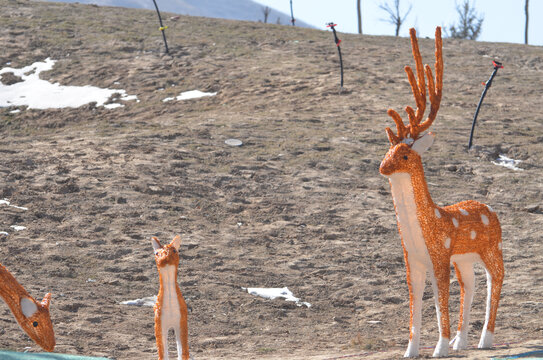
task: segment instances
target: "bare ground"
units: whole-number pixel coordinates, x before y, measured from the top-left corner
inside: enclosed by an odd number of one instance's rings
[[[414,104],[402,66],[412,63],[408,39],[340,34],[345,62],[345,90],[339,95],[339,66],[332,33],[291,27],[188,17],[167,21],[171,55],[164,55],[154,12],[11,0],[0,0],[0,64],[21,67],[49,57],[59,60],[52,71],[41,76],[64,85],[88,85],[124,89],[141,100],[113,110],[88,105],[77,109],[12,111],[13,107],[0,109],[0,197],[29,210],[0,207],[0,231],[9,231],[9,236],[0,235],[0,260],[35,297],[53,292],[52,315],[57,337],[57,352],[125,359],[156,359],[152,308],[122,306],[121,301],[155,295],[159,285],[149,237],[155,235],[167,242],[178,232],[183,236],[179,282],[191,311],[189,316],[190,350],[195,359],[385,359],[401,357],[407,344],[409,315],[403,258],[388,182],[377,171],[388,144],[383,128],[392,123],[384,110]],[[435,124],[436,142],[424,160],[430,191],[440,206],[472,198],[495,208],[502,222],[506,275],[497,322],[495,350],[482,351],[472,349],[452,355],[462,358],[486,358],[543,349],[542,159],[543,143],[542,95],[543,51],[540,47],[444,39],[444,101]],[[0,348],[40,351],[17,326],[6,305],[1,304]],[[491,69],[491,58],[505,63],[489,92],[479,118],[474,151],[466,149],[473,111]],[[432,294],[428,286],[424,297],[422,357],[430,356],[438,336]],[[281,300],[270,301],[247,294],[241,287],[285,287],[313,307],[299,307]],[[469,345],[476,345],[484,319],[485,280],[479,267]],[[162,99],[193,89],[218,92],[216,97],[164,103]],[[491,164],[501,154],[520,160],[523,171],[513,171]],[[451,321],[456,326],[459,302],[459,284],[451,277]],[[420,39],[424,62],[433,63],[433,40]],[[232,148],[223,142],[229,138],[241,139],[244,146]],[[25,225],[27,229],[16,233],[9,225]]]

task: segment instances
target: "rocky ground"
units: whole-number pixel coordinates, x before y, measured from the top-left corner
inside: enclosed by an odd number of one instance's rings
[[[165,56],[155,12],[14,0],[0,0],[0,66],[23,67],[49,57],[58,61],[42,78],[65,85],[86,85],[123,89],[139,98],[113,110],[91,104],[76,108],[38,110],[21,107],[0,108],[0,198],[28,210],[0,205],[0,240],[0,260],[35,298],[52,291],[51,314],[57,337],[56,352],[110,357],[114,359],[156,359],[152,308],[121,305],[122,301],[152,296],[158,292],[158,276],[149,237],[157,236],[165,242],[181,233],[182,239],[179,283],[191,311],[189,316],[190,350],[195,359],[331,359],[394,358],[401,357],[408,342],[409,304],[403,256],[388,182],[378,172],[379,164],[389,146],[384,128],[393,124],[385,109],[415,105],[402,66],[412,63],[409,39],[340,34],[345,64],[345,89],[339,93],[339,65],[332,33],[283,26],[190,17],[166,18],[170,54]],[[433,128],[437,140],[423,160],[431,195],[440,206],[472,198],[493,206],[502,222],[506,275],[497,322],[495,349],[483,352],[472,348],[454,355],[463,358],[486,358],[543,349],[542,159],[543,143],[542,99],[543,51],[541,47],[444,39],[445,66],[444,98]],[[18,327],[7,306],[1,303],[0,348],[40,350]],[[438,337],[433,297],[429,285],[424,295],[422,357],[429,357]],[[476,346],[483,325],[486,290],[484,271],[479,267],[469,343]],[[492,68],[492,58],[504,63],[481,109],[472,152],[466,149],[474,109]],[[241,287],[286,287],[312,307],[251,296]],[[217,92],[216,96],[184,101],[161,101],[194,89]],[[451,273],[451,326],[458,324],[459,285]],[[433,64],[433,34],[422,34],[420,43],[423,61]],[[492,163],[501,154],[521,161],[518,172]],[[244,143],[236,148],[224,143],[231,137]],[[10,225],[26,226],[17,232]],[[1,81],[18,81],[8,76]]]

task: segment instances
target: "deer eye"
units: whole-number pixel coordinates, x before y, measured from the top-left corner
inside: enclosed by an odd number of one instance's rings
[[[406,155],[404,155],[403,158],[404,160],[408,160],[408,156]]]
[[[172,249],[175,254],[177,251],[176,249]]]
[[[36,321],[34,321],[33,324],[34,327],[38,327],[38,322]]]

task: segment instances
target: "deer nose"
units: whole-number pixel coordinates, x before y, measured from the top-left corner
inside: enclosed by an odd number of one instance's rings
[[[386,159],[381,162],[379,170],[381,175],[387,176],[391,174],[392,172],[392,167],[390,164],[390,162],[387,162]]]

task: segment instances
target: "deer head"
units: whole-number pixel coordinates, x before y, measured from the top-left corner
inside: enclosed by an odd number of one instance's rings
[[[394,120],[397,130],[397,135],[388,127],[385,129],[391,146],[380,166],[380,171],[382,175],[388,176],[396,172],[411,172],[416,167],[422,166],[420,156],[432,145],[434,136],[431,132],[421,135],[425,131],[431,126],[439,110],[442,94],[443,65],[442,50],[441,28],[437,26],[435,34],[435,66],[436,76],[434,80],[431,68],[427,65],[423,68],[421,56],[419,50],[415,29],[410,29],[410,33],[413,56],[415,60],[417,75],[416,79],[411,67],[406,66],[405,70],[415,99],[416,111],[410,105],[405,108],[410,123],[405,125],[400,115],[394,109],[390,109],[386,112]],[[422,122],[426,108],[426,87],[425,74],[428,81],[428,92],[430,100],[430,111],[427,118]]]
[[[49,309],[51,298],[51,294],[47,293],[41,303],[36,302],[35,300],[29,297],[23,297],[20,301],[20,308],[24,318],[19,323],[22,329],[27,333],[29,337],[45,350],[50,352],[54,350],[55,344],[55,340],[53,326],[50,318]]]
[[[179,255],[178,251],[181,243],[181,239],[179,235],[176,235],[169,245],[162,246],[160,242],[156,237],[152,237],[151,240],[154,249],[155,255],[155,260],[158,268],[168,265],[174,265],[177,267],[179,264]]]

